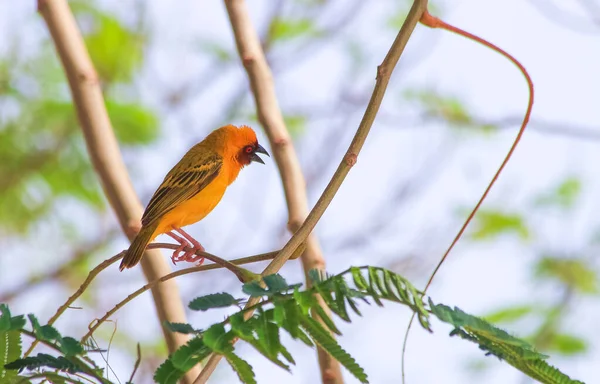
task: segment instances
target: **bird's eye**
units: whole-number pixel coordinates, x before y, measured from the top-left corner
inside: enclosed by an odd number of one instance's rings
[[[253,147],[251,146],[246,146],[244,149],[245,153],[250,154],[253,152]]]

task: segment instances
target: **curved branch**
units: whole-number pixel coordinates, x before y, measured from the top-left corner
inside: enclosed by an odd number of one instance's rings
[[[262,276],[275,273],[293,256],[297,249],[308,237],[327,208],[352,167],[356,164],[359,153],[369,133],[382,101],[392,73],[413,31],[427,7],[427,0],[415,0],[398,34],[386,56],[377,70],[375,87],[355,136],[332,178],[306,219],[294,234],[281,251],[262,273]],[[198,384],[206,382],[216,367],[222,356],[220,355],[212,354],[194,383]],[[249,300],[247,306],[256,304],[255,300]]]
[[[45,20],[66,73],[79,120],[93,165],[100,178],[105,193],[113,209],[117,215],[122,228],[131,240],[134,235],[130,229],[139,220],[142,213],[142,206],[133,188],[119,150],[118,144],[108,116],[98,78],[73,15],[66,0],[38,0],[38,10]],[[186,335],[170,332],[162,326],[164,321],[179,322],[186,322],[184,309],[176,283],[172,281],[168,284],[163,284],[154,288],[152,292],[159,320],[168,349],[171,353],[189,340]],[[147,280],[151,281],[170,272],[168,264],[158,251],[148,251],[140,263]],[[198,368],[193,368],[183,381],[188,382],[193,379]]]
[[[514,57],[504,50],[482,38],[451,25],[432,15],[426,10],[423,14],[420,22],[425,25],[432,28],[441,28],[459,35],[476,42],[499,53],[510,61],[518,68],[525,78],[527,83],[529,95],[528,105],[519,130],[508,152],[478,201],[470,213],[431,274],[422,293],[426,293],[438,271],[462,236],[466,229],[481,206],[497,180],[511,158],[519,143],[524,133],[530,118],[534,101],[534,87],[533,82],[529,74],[523,65]],[[408,335],[415,317],[413,313],[408,324],[403,343],[402,352],[402,381],[405,382],[405,357]]]

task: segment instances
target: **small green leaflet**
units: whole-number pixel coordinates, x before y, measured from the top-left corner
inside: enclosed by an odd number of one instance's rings
[[[193,310],[198,311],[205,311],[209,309],[216,308],[222,308],[232,306],[238,306],[243,299],[237,299],[228,293],[216,293],[198,297],[196,298],[189,303],[188,307]]]
[[[12,316],[8,306],[5,304],[0,304],[0,332],[22,329],[25,325],[26,321],[23,315],[16,316]]]
[[[171,332],[175,332],[185,334],[192,334],[199,333],[199,331],[194,329],[190,324],[186,323],[173,323],[166,321],[164,323],[165,327],[171,331]]]
[[[271,274],[263,277],[263,281],[267,288],[266,289],[261,286],[259,282],[255,281],[248,283],[244,284],[242,288],[243,292],[253,297],[272,296],[276,294],[283,293],[299,287],[303,284],[288,285],[285,279],[281,275],[277,274]]]
[[[13,370],[9,370],[5,369],[5,364],[15,361],[21,356],[21,335],[19,331],[13,330],[10,331],[0,332],[0,382],[9,382],[16,377],[18,373]]]

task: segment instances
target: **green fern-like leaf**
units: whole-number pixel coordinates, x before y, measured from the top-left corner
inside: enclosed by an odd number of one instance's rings
[[[17,372],[13,370],[9,370],[5,369],[5,365],[18,359],[21,355],[21,336],[19,331],[14,330],[10,331],[0,332],[0,382],[8,382],[17,377]],[[8,318],[10,320],[10,314]]]
[[[206,346],[201,338],[193,338],[187,342],[187,343],[172,354],[170,358],[174,367],[183,371],[186,372],[208,356],[212,351]]]
[[[301,286],[301,284],[288,285],[284,278],[278,274],[263,276],[262,280],[266,286],[266,289],[261,286],[260,282],[256,281],[252,281],[248,283],[244,284],[242,288],[243,292],[253,297],[260,297],[265,296],[270,297],[279,294],[284,293],[290,290],[295,289]]]
[[[338,335],[342,335],[341,331],[338,329],[333,321],[329,316],[323,309],[322,307],[318,306],[317,306],[313,308],[314,313],[318,316],[318,318],[322,320],[325,325],[330,331]]]
[[[268,292],[268,290],[267,290],[261,286],[259,282],[255,281],[251,281],[251,282],[243,284],[242,289],[243,292],[247,294],[251,297],[261,297],[265,296]]]
[[[263,277],[263,281],[264,281],[268,289],[271,293],[275,293],[284,292],[290,289],[289,285],[283,277],[279,274],[268,275]]]
[[[160,384],[175,384],[194,366],[210,355],[212,350],[206,346],[201,337],[195,337],[190,340],[183,346],[174,352],[156,371],[154,377],[154,381]]]
[[[11,321],[10,322],[11,316],[11,314],[9,309],[7,305],[5,304],[0,304],[0,332],[5,332],[9,330]]]
[[[0,306],[0,332],[2,332],[14,330],[18,330],[22,329],[25,325],[26,321],[23,315],[16,316],[12,316],[8,305],[1,303]]]
[[[314,285],[318,284],[327,279],[328,279],[326,272],[320,269],[312,269],[308,271],[308,277],[310,282]]]
[[[580,381],[572,380],[566,375],[544,361],[548,356],[539,353],[528,343],[511,335],[480,318],[468,314],[458,308],[453,308],[440,304],[436,305],[429,299],[429,304],[433,314],[441,320],[455,327],[451,334],[476,343],[489,354],[494,355],[505,361],[529,376],[543,383],[550,384],[581,384]]]
[[[221,323],[217,323],[208,328],[203,334],[203,341],[206,346],[214,351],[218,353],[223,354],[229,353],[233,351],[233,347],[231,343],[234,336],[232,332],[226,332],[224,325]]]
[[[257,323],[256,330],[260,344],[261,343],[268,355],[273,356],[277,356],[279,349],[281,344],[279,334],[279,328],[273,323],[269,322],[265,312],[264,312],[255,319],[256,325]]]
[[[185,334],[194,334],[199,333],[199,331],[193,328],[190,324],[186,323],[173,323],[166,321],[164,323],[165,327],[171,331],[171,332],[175,332]]]
[[[434,314],[441,320],[451,324],[458,328],[462,328],[469,333],[485,339],[495,343],[511,345],[522,350],[522,357],[525,359],[546,359],[548,356],[539,353],[530,344],[525,341],[515,337],[500,329],[480,318],[468,314],[456,307],[453,309],[442,304],[437,305],[433,304],[430,299],[430,306]]]
[[[274,316],[274,318],[278,325],[288,332],[293,339],[298,339],[308,346],[313,347],[314,345],[311,340],[300,327],[300,319],[301,313],[295,301],[291,300],[283,303],[275,308],[277,310],[281,310],[283,313],[280,319]]]
[[[257,351],[277,365],[284,369],[289,371],[289,367],[278,358],[279,353],[285,349],[281,343],[279,335],[279,327],[274,323],[269,322],[268,317],[268,312],[260,312],[259,314],[245,321],[243,316],[235,316],[230,319],[230,323],[232,327],[231,332],[236,336],[253,346]]]
[[[205,311],[209,309],[216,308],[222,308],[232,306],[238,306],[242,300],[234,298],[233,296],[228,293],[216,293],[203,296],[196,298],[189,303],[189,308],[196,311]]]
[[[174,366],[171,359],[167,359],[164,363],[159,366],[155,373],[153,377],[154,381],[159,384],[177,384],[180,379],[184,376],[186,372],[178,369]]]
[[[257,384],[254,373],[250,364],[233,353],[225,354],[225,357],[230,365],[237,374],[240,380],[241,381],[246,384]]]
[[[29,314],[28,317],[32,325],[33,331],[36,337],[40,340],[52,342],[57,341],[62,341],[62,337],[60,333],[51,325],[47,325],[41,326],[37,318],[33,314]]]
[[[431,332],[431,328],[428,320],[429,314],[425,308],[423,301],[423,294],[414,287],[410,282],[399,275],[385,269],[384,268],[370,267],[352,267],[348,270],[352,276],[354,284],[357,290],[352,291],[354,296],[359,297],[368,303],[364,295],[370,296],[379,306],[383,306],[382,299],[388,300],[406,305],[414,311],[419,321],[423,328]],[[356,306],[353,301],[350,305],[357,312]],[[368,278],[363,275],[365,268]]]
[[[307,315],[310,311],[310,309],[314,307],[319,305],[317,300],[313,293],[309,291],[305,291],[301,292],[302,291],[294,290],[293,297],[296,303],[303,314]]]
[[[62,337],[59,346],[60,349],[65,355],[67,357],[83,354],[84,352],[84,347],[75,339],[71,337]]]
[[[331,310],[346,322],[351,322],[346,306],[346,299],[349,293],[349,288],[346,283],[344,279],[340,278],[341,279],[335,279],[334,283],[335,299],[335,306],[330,305]]]
[[[353,357],[346,352],[329,333],[325,328],[315,320],[309,317],[302,317],[301,322],[303,329],[310,335],[314,342],[320,346],[339,362],[362,383],[368,383],[367,376],[362,367],[360,367]]]
[[[56,328],[50,325],[40,325],[38,320],[33,314],[29,314],[28,317],[32,325],[33,331],[37,339],[49,342],[54,342],[61,352],[67,357],[83,354],[85,351],[84,346],[77,340],[71,337],[63,337]]]
[[[80,367],[69,360],[61,356],[56,357],[48,354],[40,353],[38,355],[16,360],[10,363],[5,365],[6,369],[18,370],[20,372],[24,369],[33,370],[44,367],[50,368],[71,373],[78,373],[83,371]]]

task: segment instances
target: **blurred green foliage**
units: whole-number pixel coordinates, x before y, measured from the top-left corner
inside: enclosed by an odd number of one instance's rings
[[[453,126],[472,124],[472,119],[467,109],[462,101],[458,97],[452,96],[445,96],[434,90],[407,90],[404,95],[407,100],[418,103],[424,110],[426,115],[430,117],[436,117],[444,119]]]
[[[582,258],[563,258],[557,257],[545,256],[539,259],[535,268],[536,277],[560,283],[565,286],[578,292],[584,294],[593,294],[598,293],[598,277],[596,272],[588,262]]]
[[[407,15],[409,10],[412,5],[412,1],[402,1],[398,2],[394,2],[396,8],[389,13],[387,17],[385,25],[394,31],[399,31]],[[428,1],[428,10],[433,16],[440,17],[442,16],[443,8],[437,1]]]
[[[320,30],[316,27],[313,20],[309,18],[290,18],[276,17],[271,22],[269,30],[269,40],[275,42],[286,42],[301,37],[316,37],[321,34]]]
[[[556,353],[566,356],[571,356],[584,353],[588,350],[588,342],[580,336],[573,334],[573,330],[565,327],[561,321],[569,315],[571,302],[580,295],[594,295],[598,293],[598,272],[593,259],[588,256],[594,251],[586,249],[575,252],[560,248],[548,250],[548,244],[543,244],[541,249],[532,248],[535,259],[532,264],[534,281],[545,286],[551,285],[558,292],[552,300],[517,303],[494,310],[485,317],[489,322],[512,323],[523,320],[533,321],[538,325],[527,340],[542,351]],[[480,211],[475,218],[475,231],[471,239],[478,240],[493,240],[500,234],[517,233],[521,240],[528,240],[534,233],[536,238],[547,238],[535,224],[535,212],[544,214],[550,209],[558,209],[563,213],[574,210],[581,196],[582,184],[580,178],[568,176],[554,186],[544,191],[530,202],[522,213],[487,210]],[[593,239],[589,243],[593,245]]]
[[[522,215],[515,213],[501,212],[503,211],[482,209],[477,213],[474,225],[475,229],[471,235],[471,238],[475,240],[488,240],[500,235],[507,234],[516,234],[521,240],[526,240],[530,237],[530,233],[526,223]]]
[[[509,323],[517,321],[530,314],[535,312],[535,307],[531,305],[521,305],[517,306],[511,306],[503,308],[498,309],[488,315],[484,316],[485,320],[491,323],[503,323],[501,322]]]
[[[540,206],[553,206],[565,209],[572,208],[575,204],[581,193],[582,187],[581,180],[573,176],[569,176],[556,186],[536,199],[536,204]]]
[[[64,199],[73,200],[97,210],[104,209],[104,200],[99,184],[91,166],[81,134],[65,76],[48,35],[25,59],[16,52],[0,61],[0,103],[2,110],[0,117],[0,231],[6,234],[23,234],[34,224],[45,217]],[[119,96],[120,90],[127,89],[142,64],[144,39],[144,30],[131,30],[113,15],[102,11],[89,2],[77,1],[70,4],[84,32],[85,41],[98,72],[106,100],[106,105],[117,136],[121,144],[126,146],[146,144],[156,139],[159,132],[159,120],[155,113],[140,103],[131,100],[123,101]],[[114,90],[114,85],[119,85],[119,91]]]
[[[546,350],[559,353],[563,355],[568,356],[582,353],[587,351],[587,342],[583,339],[579,337],[572,335],[561,333],[555,333],[550,337],[546,346]]]

